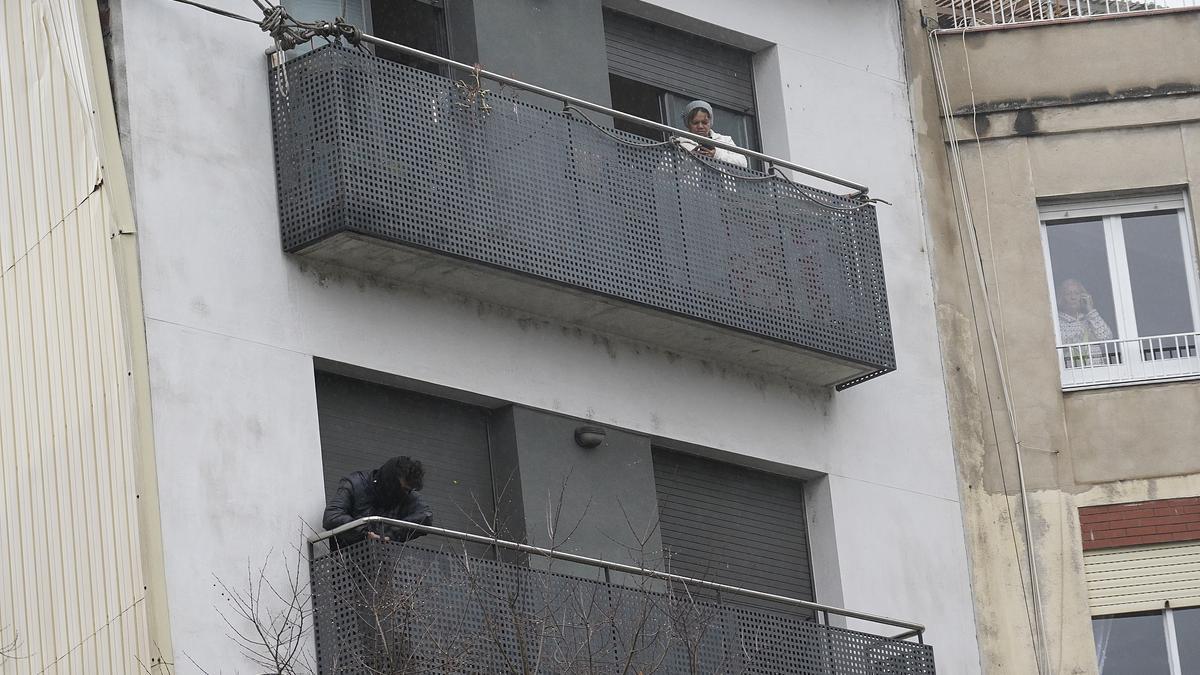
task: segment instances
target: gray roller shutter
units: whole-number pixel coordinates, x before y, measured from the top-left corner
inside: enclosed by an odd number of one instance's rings
[[[479,520],[477,503],[490,514],[494,508],[488,441],[488,415],[486,410],[455,402],[326,373],[316,373],[318,411],[327,498],[335,490],[340,478],[354,471],[376,468],[393,455],[407,455],[420,460],[426,468],[425,486],[422,494],[433,510],[436,525],[462,531],[478,532],[471,519]]]
[[[676,452],[654,449],[654,465],[664,551],[669,557],[670,572],[810,601],[813,596],[802,481]],[[724,594],[721,601],[766,606],[770,604]]]
[[[660,88],[688,98],[700,98],[714,104],[751,115],[755,111],[751,53],[681,31],[645,21],[620,13],[606,11],[604,15],[607,51],[610,73]]]

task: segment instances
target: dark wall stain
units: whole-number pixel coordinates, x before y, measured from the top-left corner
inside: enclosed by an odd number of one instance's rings
[[[1016,116],[1014,121],[1013,128],[1014,133],[1019,136],[1029,136],[1037,133],[1037,126],[1033,111],[1028,109],[1019,111]]]
[[[1006,112],[1049,107],[1092,104],[1168,96],[1200,95],[1200,83],[1183,83],[1175,82],[1152,87],[1135,87],[1114,92],[1106,90],[1097,90],[1083,91],[1065,95],[1000,101],[983,102],[973,106],[961,106],[953,112],[955,116],[1001,112]]]
[[[986,134],[991,124],[989,115],[986,113],[980,113],[973,116],[973,123],[975,130],[975,135],[981,137]]]

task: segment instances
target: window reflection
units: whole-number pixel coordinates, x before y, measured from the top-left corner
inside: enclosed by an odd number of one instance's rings
[[[1161,612],[1146,614],[1134,614],[1093,618],[1093,630],[1100,675],[1170,675],[1170,670],[1163,617]]]
[[[1061,344],[1075,344],[1115,339],[1119,337],[1115,321],[1115,310],[1103,220],[1097,219],[1067,220],[1047,223],[1047,236],[1055,287],[1060,335]]]
[[[1179,609],[1173,610],[1176,638],[1180,659],[1181,673],[1200,673],[1200,607],[1197,608]]]
[[[1187,278],[1187,266],[1184,253],[1186,243],[1182,241],[1178,216],[1175,211],[1122,216],[1125,244],[1133,302],[1139,336],[1191,333],[1195,330]]]

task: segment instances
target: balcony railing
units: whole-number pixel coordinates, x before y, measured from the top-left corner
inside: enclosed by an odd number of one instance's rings
[[[271,82],[279,207],[284,250],[416,285],[436,286],[576,324],[820,384],[852,384],[896,368],[875,210],[861,195],[844,196],[803,186],[775,176],[704,161],[676,147],[589,123],[571,112],[552,110],[337,46],[328,46],[273,67]]]
[[[916,624],[595,559],[433,527],[416,526],[450,545],[403,543],[364,541],[328,550],[329,531],[310,538],[311,573],[318,657],[321,673],[376,672],[683,674],[705,673],[778,675],[913,675],[934,674],[933,648],[920,642],[923,628]],[[462,552],[464,541],[487,545],[500,558],[505,552],[527,555],[546,563],[540,567],[486,559]],[[832,614],[905,629],[893,637],[828,625]],[[784,610],[759,609],[734,602],[739,598],[763,598],[784,606]],[[722,602],[700,598],[705,590],[724,591]],[[335,531],[340,532],[380,518],[362,519]],[[568,575],[554,565],[573,565]]]
[[[1063,389],[1099,387],[1193,378],[1200,377],[1200,355],[1197,350],[1200,333],[1185,333],[1129,339],[1092,342],[1058,346]]]
[[[1189,7],[1200,7],[1200,0],[1163,0],[1139,2],[1127,0],[937,0],[939,24],[944,28],[963,28],[1019,24],[1069,19],[1075,19]]]

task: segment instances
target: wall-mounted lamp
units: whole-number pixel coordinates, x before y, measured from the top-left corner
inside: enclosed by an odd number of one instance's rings
[[[606,437],[606,432],[603,428],[592,426],[582,426],[575,429],[574,438],[577,445],[585,449],[592,449],[597,447],[603,443]]]

